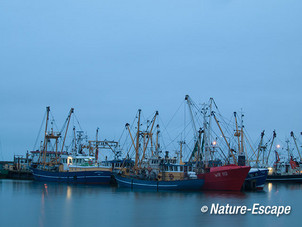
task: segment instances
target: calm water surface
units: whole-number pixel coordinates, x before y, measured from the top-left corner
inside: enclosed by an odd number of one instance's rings
[[[266,185],[264,192],[240,192],[236,193],[226,192],[155,192],[133,191],[126,189],[106,186],[73,185],[50,183],[46,184],[32,181],[0,180],[0,226],[123,226],[240,226],[278,226],[295,225],[300,226],[300,221],[302,217],[302,184],[270,184]],[[213,215],[201,213],[200,209],[204,204],[209,206],[213,203],[236,205],[245,205],[251,208],[254,202],[263,205],[292,205],[292,211],[290,215],[284,215],[278,218],[271,215]]]

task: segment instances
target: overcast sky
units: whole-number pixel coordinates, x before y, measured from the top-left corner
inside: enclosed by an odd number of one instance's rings
[[[117,0],[113,1],[97,0],[86,1],[76,0],[44,0],[0,0],[0,159],[12,159],[13,154],[22,154],[33,148],[46,107],[50,105],[59,126],[64,122],[70,107],[74,108],[84,130],[93,136],[96,128],[100,127],[101,138],[118,139],[126,122],[132,122],[138,108],[142,108],[147,117],[157,110],[164,121],[168,121],[177,109],[187,93],[197,103],[207,102],[210,97],[214,97],[221,111],[227,115],[231,115],[233,111],[243,109],[245,116],[245,123],[251,135],[256,138],[264,128],[269,133],[275,128],[283,140],[292,129],[298,134],[302,129],[301,83],[302,49],[302,0],[255,0],[251,1],[233,0],[159,0]]]

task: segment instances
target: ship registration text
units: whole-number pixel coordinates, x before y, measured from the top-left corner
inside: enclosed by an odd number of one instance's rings
[[[222,214],[220,215],[227,214],[231,215],[234,214],[243,214],[250,213],[253,215],[274,215],[277,217],[284,214],[286,215],[290,214],[291,210],[291,206],[265,206],[261,205],[258,203],[254,203],[252,208],[248,208],[247,206],[230,206],[229,204],[225,205],[221,205],[219,203],[215,204],[212,204],[210,211],[210,214]],[[202,210],[203,214],[204,213],[205,209]]]

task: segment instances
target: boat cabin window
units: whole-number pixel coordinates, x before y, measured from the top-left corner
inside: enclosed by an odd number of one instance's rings
[[[180,171],[183,171],[184,170],[183,166],[180,166]]]

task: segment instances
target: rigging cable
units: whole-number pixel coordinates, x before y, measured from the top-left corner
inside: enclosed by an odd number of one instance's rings
[[[45,112],[43,119],[41,123],[41,125],[37,136],[36,140],[34,144],[33,151],[35,150],[38,140],[40,136],[41,131],[45,120],[46,118],[46,114],[48,113]]]

